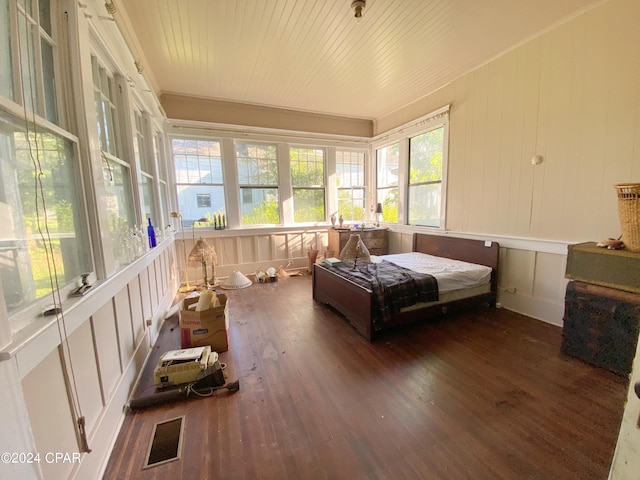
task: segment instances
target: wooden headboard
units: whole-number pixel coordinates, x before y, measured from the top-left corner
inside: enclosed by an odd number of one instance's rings
[[[499,254],[499,246],[498,242],[468,239],[439,235],[434,235],[415,233],[413,240],[413,250],[417,252],[484,265],[494,269],[494,275],[497,274]]]

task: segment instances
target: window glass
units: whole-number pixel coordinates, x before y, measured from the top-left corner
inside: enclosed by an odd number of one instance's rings
[[[167,183],[164,181],[159,181],[159,185],[160,203],[161,209],[159,221],[158,226],[165,228],[169,225],[171,225],[168,208],[168,196]]]
[[[55,80],[53,49],[52,45],[42,38],[41,46],[42,58],[43,77],[46,119],[55,124],[58,124],[58,114],[56,101]]]
[[[143,172],[150,173],[150,167],[145,150],[145,143],[143,123],[142,113],[137,110],[134,112],[135,122],[134,156],[137,162]]]
[[[39,21],[40,25],[46,33],[50,36],[52,36],[51,21],[50,4],[50,0],[38,0],[39,10]]]
[[[100,144],[102,150],[118,158],[120,157],[120,149],[118,133],[119,118],[117,108],[115,101],[115,85],[113,79],[108,73],[103,66],[100,65],[96,57],[92,55],[92,68],[94,88],[94,97],[97,119],[98,132],[100,137]]]
[[[338,213],[342,215],[345,220],[350,221],[363,221],[365,217],[365,152],[347,151],[336,150],[336,179],[338,191]]]
[[[147,221],[146,219],[151,218],[153,224],[157,226],[158,225],[158,218],[155,209],[153,190],[153,179],[145,174],[140,174],[140,183],[139,181],[142,197],[142,209],[143,217],[145,220],[145,226]]]
[[[409,142],[409,199],[408,224],[436,227],[440,227],[441,195],[444,150],[443,137],[445,128],[441,127],[411,138]]]
[[[399,159],[399,142],[392,145],[376,150],[377,176],[377,202],[382,204],[383,209],[382,216],[382,221],[396,223],[398,220],[398,181]]]
[[[211,195],[209,194],[198,194],[196,195],[197,201],[198,208],[211,207]]]
[[[241,221],[243,225],[266,224],[280,224],[280,211],[278,185],[278,173],[277,146],[273,144],[256,144],[236,143],[236,154],[239,184],[241,193]]]
[[[13,70],[11,50],[11,34],[9,18],[9,9],[8,0],[0,0],[0,95],[15,101],[13,83]]]
[[[130,170],[128,166],[114,159],[110,159],[103,154],[103,174],[106,193],[105,206],[107,213],[110,232],[113,244],[113,252],[117,268],[126,265],[135,259],[140,252],[137,246],[133,244],[133,236],[136,232],[134,216],[131,207],[133,200],[130,179]]]
[[[156,227],[162,225],[156,209],[154,182],[153,156],[155,152],[152,149],[153,145],[148,145],[145,138],[146,132],[145,124],[146,120],[141,111],[135,109],[134,113],[135,123],[135,128],[133,141],[134,151],[134,157],[140,169],[139,174],[139,186],[142,197],[142,212],[145,226],[150,218],[152,223]]]
[[[94,89],[94,104],[96,111],[96,121],[102,153],[102,165],[106,194],[105,202],[108,214],[109,230],[111,235],[113,252],[116,269],[126,265],[135,259],[143,251],[132,246],[132,238],[135,232],[135,214],[132,187],[133,180],[130,165],[119,156],[120,150],[118,131],[121,120],[115,101],[115,83],[112,76],[100,63],[96,57],[92,56],[91,60]],[[146,204],[144,188],[141,186],[143,198],[142,202]],[[143,205],[145,212],[148,206]]]
[[[294,223],[306,222],[320,222],[326,220],[325,205],[324,172],[324,149],[318,148],[291,147],[289,151],[290,161],[290,168],[293,191]]]
[[[74,143],[49,131],[29,125],[27,131],[24,120],[16,118],[0,109],[0,218],[4,219],[0,233],[0,274],[2,278],[4,298],[10,314],[19,311],[38,299],[51,294],[52,276],[57,277],[57,287],[73,284],[80,274],[92,270],[88,238],[76,173],[79,169]]]
[[[22,83],[23,101],[26,109],[37,111],[39,92],[37,81],[36,62],[34,54],[34,24],[30,21],[25,19],[24,15],[20,13],[18,23],[18,29],[20,53]]]
[[[172,142],[172,153],[174,163],[179,210],[182,216],[183,226],[190,228],[195,220],[202,218],[207,218],[213,226],[216,216],[226,216],[226,210],[224,194],[221,148],[220,142],[214,140],[174,138]],[[208,206],[199,201],[200,195],[208,195],[210,199]]]
[[[2,39],[0,39],[0,68],[0,94],[20,104],[30,111],[56,124],[59,123],[56,93],[56,81],[55,62],[56,48],[50,4],[50,0],[17,1],[17,8],[17,18],[11,18],[9,6],[10,0],[0,0],[0,22]],[[11,44],[14,40],[19,51],[16,59],[11,57]],[[14,74],[19,72],[19,84],[14,84]]]
[[[162,156],[163,149],[161,149],[162,141],[162,135],[159,131],[155,131],[152,140],[152,145],[153,153],[157,167],[158,175],[160,213],[159,211],[158,225],[163,227],[170,224],[169,217],[169,212],[167,190],[167,166],[163,154]]]

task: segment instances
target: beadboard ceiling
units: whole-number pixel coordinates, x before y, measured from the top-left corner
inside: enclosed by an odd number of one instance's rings
[[[373,120],[388,114],[434,91],[466,73],[555,25],[567,20],[602,2],[597,0],[367,0],[362,18],[357,22],[349,0],[140,0],[114,1],[124,21],[118,21],[134,55],[144,66],[144,73],[156,94],[174,94]]]

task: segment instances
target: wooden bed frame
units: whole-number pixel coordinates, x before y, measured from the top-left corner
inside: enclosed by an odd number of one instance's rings
[[[413,251],[484,265],[492,268],[490,292],[456,301],[425,306],[424,308],[410,310],[393,315],[389,321],[385,322],[384,329],[439,315],[473,305],[486,304],[495,307],[497,295],[497,279],[499,252],[499,243],[436,235],[421,234],[415,233],[413,240]],[[313,265],[313,297],[316,301],[330,305],[345,316],[358,332],[370,341],[381,331],[374,331],[373,321],[374,317],[372,291],[341,276],[322,265],[317,264]]]

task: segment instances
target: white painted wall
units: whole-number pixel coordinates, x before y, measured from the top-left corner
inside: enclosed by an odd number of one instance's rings
[[[375,134],[380,134],[445,105],[451,104],[448,171],[447,228],[449,233],[482,237],[491,236],[505,248],[500,275],[500,287],[516,287],[515,295],[501,289],[499,300],[503,306],[557,325],[562,325],[567,244],[598,240],[621,235],[614,183],[640,181],[640,48],[640,3],[634,0],[611,0],[552,30],[518,47],[422,99],[377,121]],[[530,163],[533,155],[543,155],[543,164],[535,166]]]
[[[519,47],[405,108],[379,120],[375,126],[378,133],[391,129],[447,104],[451,104],[448,180],[447,229],[454,231],[521,238],[544,239],[573,243],[620,235],[614,183],[640,181],[640,82],[640,3],[635,0],[611,0]],[[537,153],[545,158],[541,165],[533,166],[529,160]]]

